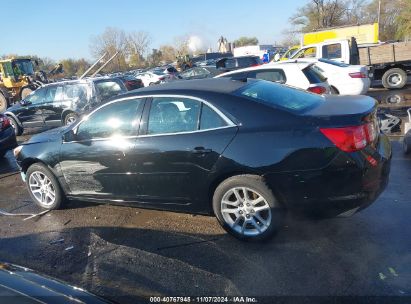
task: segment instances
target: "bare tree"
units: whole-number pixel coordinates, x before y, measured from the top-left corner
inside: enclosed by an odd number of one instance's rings
[[[177,55],[177,51],[173,46],[169,45],[161,45],[159,49],[162,55],[162,60],[166,62],[172,62],[176,60]]]
[[[182,35],[184,36],[179,36],[174,38],[173,48],[174,47],[175,49],[178,57],[189,53],[189,49],[188,45],[189,39],[188,35]]]
[[[140,31],[133,31],[127,35],[127,44],[128,50],[130,54],[137,54],[143,57],[146,55],[147,51],[148,50],[151,43],[151,38],[149,33],[148,32]]]
[[[108,71],[123,70],[127,68],[126,60],[127,48],[128,42],[126,33],[123,30],[115,28],[109,27],[100,35],[92,37],[90,47],[91,52],[96,59],[105,53],[112,55],[119,51],[119,55],[104,69]]]

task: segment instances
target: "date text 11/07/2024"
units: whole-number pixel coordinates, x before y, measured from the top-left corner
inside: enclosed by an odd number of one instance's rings
[[[197,297],[150,297],[150,303],[258,303],[257,299],[253,297],[246,297],[242,296],[230,297],[212,297],[201,296]]]

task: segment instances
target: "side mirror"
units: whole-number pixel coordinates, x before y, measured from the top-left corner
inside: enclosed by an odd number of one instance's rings
[[[64,142],[71,142],[76,140],[77,138],[77,136],[73,129],[68,130],[70,131],[65,132],[62,136]]]

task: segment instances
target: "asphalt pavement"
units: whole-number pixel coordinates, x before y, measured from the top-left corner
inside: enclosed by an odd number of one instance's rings
[[[387,188],[374,204],[352,217],[316,220],[289,214],[282,230],[267,243],[245,243],[235,239],[224,232],[213,217],[199,216],[110,205],[97,205],[78,201],[69,203],[64,209],[50,212],[40,217],[24,220],[25,216],[0,216],[0,260],[28,267],[86,289],[100,296],[122,303],[137,303],[143,298],[156,295],[173,296],[189,295],[194,296],[256,296],[258,300],[265,296],[391,296],[411,303],[411,187],[411,157],[403,155],[399,137],[392,139],[393,153],[390,181]],[[0,159],[0,209],[11,213],[34,213],[42,211],[30,200],[10,151],[5,159]],[[26,134],[18,140],[26,140],[31,134]]]

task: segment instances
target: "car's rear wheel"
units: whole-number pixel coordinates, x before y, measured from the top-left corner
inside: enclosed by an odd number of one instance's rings
[[[65,125],[69,125],[77,121],[78,117],[79,116],[75,113],[70,113],[66,115],[64,119],[64,123]]]
[[[22,135],[23,131],[23,128],[21,127],[20,126],[17,122],[13,117],[8,116],[8,117],[10,121],[11,126],[14,128],[15,134],[17,136],[18,136]]]
[[[39,163],[35,163],[29,167],[26,173],[26,181],[27,187],[31,197],[35,202],[38,205],[43,208],[52,210],[60,207],[64,199],[62,190],[59,183],[56,178],[50,170],[44,165]]]
[[[267,239],[273,236],[281,225],[284,215],[284,211],[272,192],[261,177],[252,175],[239,175],[227,179],[220,184],[216,189],[213,198],[213,206],[214,212],[219,222],[225,230],[239,239],[250,241],[258,241]]]
[[[407,82],[407,75],[405,71],[399,68],[393,68],[388,70],[383,74],[382,79],[382,83],[385,88],[390,89],[400,89],[404,87]]]
[[[339,95],[339,91],[333,86],[331,86],[330,89],[331,94],[335,95]]]

